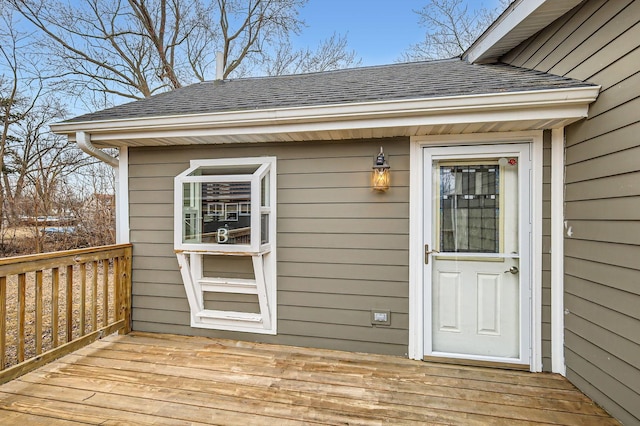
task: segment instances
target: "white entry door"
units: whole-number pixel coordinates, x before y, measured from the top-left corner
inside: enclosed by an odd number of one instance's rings
[[[530,171],[529,144],[507,144],[501,145],[438,147],[424,149],[425,181],[424,267],[425,301],[425,355],[507,363],[529,364],[530,330]]]

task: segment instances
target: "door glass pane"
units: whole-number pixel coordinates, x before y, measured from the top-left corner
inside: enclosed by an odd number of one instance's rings
[[[500,166],[496,164],[440,165],[439,172],[439,251],[462,253],[468,252],[479,253],[500,253]]]

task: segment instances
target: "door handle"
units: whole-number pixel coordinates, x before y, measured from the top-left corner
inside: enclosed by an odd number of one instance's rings
[[[518,267],[516,266],[512,266],[510,269],[505,271],[505,273],[517,274],[519,271]]]
[[[429,250],[429,245],[427,244],[425,244],[424,249],[424,263],[427,264],[429,263],[429,255],[433,253],[441,253],[437,250]]]

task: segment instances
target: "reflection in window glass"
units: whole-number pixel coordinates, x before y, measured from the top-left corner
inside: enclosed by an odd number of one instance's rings
[[[251,212],[251,204],[248,202],[242,202],[244,203],[239,203],[239,212],[240,216],[250,216]]]
[[[262,207],[269,206],[270,202],[269,197],[269,181],[268,176],[264,176],[261,181],[261,204],[260,204]]]
[[[188,242],[200,242],[200,229],[198,205],[199,201],[198,193],[199,189],[199,184],[193,183],[184,183],[183,186],[183,241]]]
[[[265,213],[261,214],[261,244],[265,244],[269,243],[269,214]]]
[[[250,244],[251,224],[250,208],[251,196],[251,182],[206,182],[197,184],[189,183],[184,184],[184,195],[183,210],[185,221],[185,228],[184,242],[195,242],[221,244]]]
[[[198,216],[196,212],[185,211],[184,216],[184,231],[183,240],[190,242],[199,242],[198,237],[199,239],[198,222]]]
[[[440,240],[439,251],[444,252],[451,252],[496,253],[500,252],[499,235],[499,222],[500,218],[499,201],[500,167],[496,165],[463,165],[443,166],[439,167],[440,188],[439,195],[440,210],[439,214]]]

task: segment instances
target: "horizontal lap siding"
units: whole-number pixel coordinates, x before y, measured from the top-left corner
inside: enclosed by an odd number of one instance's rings
[[[598,99],[589,109],[589,118],[566,128],[566,161],[565,216],[567,228],[565,239],[565,306],[568,313],[565,318],[565,351],[568,379],[626,424],[640,423],[640,238],[640,59],[640,1],[623,0],[609,1],[600,0],[585,2],[507,55],[503,60],[511,64],[589,81],[603,86]]]
[[[136,148],[129,151],[129,166],[131,239],[134,245],[133,276],[134,330],[201,335],[295,345],[401,355],[406,355],[408,342],[408,248],[409,140],[404,138],[366,141],[230,145],[170,148]],[[270,336],[189,328],[188,306],[173,248],[173,177],[185,170],[191,159],[266,156],[277,156],[277,175],[278,335]],[[381,143],[388,156],[392,171],[392,188],[386,193],[374,193],[370,188],[371,165]],[[372,309],[391,310],[391,325],[372,327],[370,319]],[[204,267],[216,271],[225,269],[238,278],[247,275],[239,261],[225,267],[208,261]],[[226,295],[224,309],[252,310],[251,303],[237,296]]]

